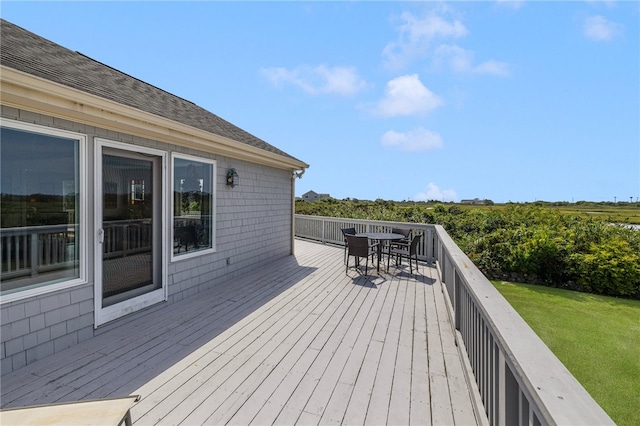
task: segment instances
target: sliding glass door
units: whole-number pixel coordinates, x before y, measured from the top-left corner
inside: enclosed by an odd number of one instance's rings
[[[97,173],[96,226],[96,324],[99,325],[166,299],[164,272],[164,246],[162,229],[165,214],[163,190],[165,154],[160,151],[145,149],[99,140],[99,158],[96,162]]]

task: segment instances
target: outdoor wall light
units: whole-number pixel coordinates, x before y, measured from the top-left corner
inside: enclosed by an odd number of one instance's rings
[[[239,176],[234,168],[231,168],[227,170],[226,183],[227,185],[232,187],[232,188],[237,185],[239,185]]]

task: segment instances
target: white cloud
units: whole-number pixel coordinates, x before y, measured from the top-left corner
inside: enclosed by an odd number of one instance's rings
[[[586,0],[586,2],[591,4],[592,5],[603,5],[608,8],[614,8],[617,0]]]
[[[525,1],[523,0],[497,0],[497,4],[506,8],[512,9],[516,10],[521,8],[524,5]]]
[[[353,67],[328,67],[325,65],[321,65],[314,67],[304,65],[293,69],[289,69],[280,67],[276,68],[264,68],[260,70],[261,74],[271,81],[274,85],[279,86],[283,84],[291,84],[300,88],[307,93],[312,95],[325,94],[335,94],[343,96],[353,95],[367,87],[367,83],[358,75],[357,70]]]
[[[413,197],[413,201],[423,201],[436,200],[445,202],[456,201],[457,199],[457,195],[455,191],[451,189],[447,189],[441,190],[434,182],[430,182],[427,187],[425,191],[417,194]]]
[[[499,76],[509,76],[510,74],[509,66],[505,63],[493,60],[489,60],[481,63],[477,65],[473,68],[473,72],[477,74],[485,74]]]
[[[446,44],[441,44],[436,50],[434,56],[434,64],[439,65],[445,65],[457,72],[470,72],[472,67],[473,53],[458,46]]]
[[[441,137],[438,133],[425,129],[422,126],[404,133],[389,131],[384,134],[381,139],[381,143],[383,147],[393,148],[409,152],[415,152],[426,151],[443,147]]]
[[[608,41],[612,40],[623,32],[623,26],[614,22],[608,20],[601,16],[597,15],[588,17],[584,20],[583,27],[583,33],[586,38],[596,41]]]
[[[474,64],[474,53],[456,45],[442,44],[435,51],[433,63],[437,66],[446,66],[450,68],[455,72],[459,73],[482,74],[501,76],[509,76],[509,68],[507,64],[496,61],[486,61],[478,64]]]
[[[399,34],[397,40],[387,44],[383,50],[383,55],[386,59],[386,66],[397,69],[406,66],[411,60],[422,58],[426,56],[431,45],[434,40],[443,39],[458,38],[466,36],[467,30],[460,20],[448,20],[434,13],[431,13],[425,17],[419,18],[405,11],[400,17],[401,22],[397,29]]]
[[[503,76],[509,75],[509,68],[507,64],[493,60],[475,63],[473,52],[449,43],[453,40],[467,36],[468,31],[464,24],[458,19],[448,19],[433,12],[421,18],[406,12],[399,17],[401,22],[397,27],[398,39],[386,45],[383,51],[387,66],[394,69],[400,69],[405,67],[413,61],[425,59],[430,60],[435,66],[444,64],[455,72]]]
[[[419,79],[417,74],[398,77],[389,81],[386,86],[384,98],[378,102],[373,111],[377,114],[386,117],[417,115],[423,115],[429,113],[443,104],[442,99],[429,90]]]

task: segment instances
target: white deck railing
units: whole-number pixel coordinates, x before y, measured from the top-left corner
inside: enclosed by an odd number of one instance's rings
[[[140,252],[148,252],[151,248],[151,242],[152,228],[151,221],[147,220],[119,220],[115,221],[103,222],[104,229],[103,256],[106,258],[123,257]]]
[[[411,229],[414,234],[419,233],[423,235],[418,246],[418,259],[429,262],[434,261],[434,245],[435,225],[413,224],[401,222],[387,222],[325,217],[301,215],[295,215],[295,235],[299,237],[307,238],[325,242],[344,245],[344,238],[341,229],[344,228],[355,227],[357,232],[390,232],[392,228],[400,228]]]
[[[11,278],[25,276],[33,276],[47,271],[63,269],[77,263],[75,252],[75,245],[76,225],[54,225],[11,228],[4,228],[0,230],[0,262],[2,266],[2,278],[6,280]]]
[[[7,228],[0,229],[0,253],[1,275],[3,280],[18,278],[31,277],[47,272],[61,270],[78,265],[77,253],[79,249],[76,244],[78,224],[53,225]],[[151,222],[143,220],[106,221],[104,225],[105,236],[103,245],[105,258],[122,257],[139,252],[149,251],[151,244]]]
[[[331,243],[344,244],[340,228],[354,227],[359,231],[385,231],[393,227],[409,228],[424,234],[420,248],[420,258],[430,262],[435,261],[443,286],[460,354],[468,366],[470,386],[477,390],[481,400],[481,408],[490,425],[498,425],[615,424],[610,418],[511,306],[452,240],[442,226],[436,225],[375,221],[302,215],[295,215],[295,236]]]

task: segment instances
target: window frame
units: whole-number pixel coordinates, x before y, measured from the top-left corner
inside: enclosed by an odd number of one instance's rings
[[[79,195],[77,216],[78,220],[78,235],[76,241],[78,245],[79,277],[49,284],[44,283],[35,288],[20,290],[4,295],[0,295],[0,305],[11,302],[50,293],[69,288],[89,283],[87,277],[89,256],[88,243],[89,232],[88,228],[87,181],[88,175],[87,171],[88,163],[86,156],[88,136],[84,134],[40,125],[0,118],[0,127],[48,136],[78,140],[78,187]]]
[[[217,220],[216,216],[217,192],[217,160],[191,155],[174,152],[171,155],[170,186],[169,188],[171,201],[170,203],[169,238],[170,261],[174,262],[210,254],[216,252],[216,234]],[[176,159],[191,161],[207,164],[212,166],[211,181],[211,226],[210,235],[211,247],[205,249],[189,252],[185,252],[178,254],[174,253],[173,244],[174,240],[175,206],[174,188],[175,166]]]

